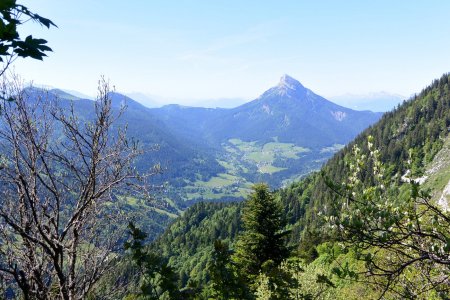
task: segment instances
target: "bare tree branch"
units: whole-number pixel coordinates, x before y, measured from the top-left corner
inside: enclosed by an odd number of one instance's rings
[[[14,102],[3,101],[0,128],[0,223],[2,230],[0,237],[0,275],[2,279],[15,282],[22,292],[24,299],[84,299],[104,273],[112,267],[115,249],[121,233],[115,225],[120,215],[112,208],[113,194],[121,194],[121,187],[140,186],[138,180],[146,177],[138,176],[132,165],[135,158],[142,153],[137,144],[127,142],[125,130],[112,131],[112,126],[123,111],[114,113],[109,96],[110,84],[102,78],[99,83],[98,97],[93,106],[94,118],[90,119],[78,117],[76,107],[72,104],[69,109],[60,108],[57,100],[43,93],[28,95],[16,77],[12,81],[4,82],[1,88],[4,94],[14,98]]]

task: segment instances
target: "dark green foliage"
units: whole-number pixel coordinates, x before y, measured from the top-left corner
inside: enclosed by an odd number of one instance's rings
[[[129,253],[132,260],[139,269],[140,281],[140,292],[129,295],[126,299],[160,299],[161,296],[165,294],[171,299],[181,299],[181,297],[176,284],[177,280],[177,277],[172,268],[168,266],[160,256],[155,253],[149,251],[144,248],[144,241],[147,235],[132,223],[130,223],[129,226],[130,233],[132,240],[125,243],[125,248]]]
[[[248,291],[234,265],[231,259],[231,252],[227,243],[217,239],[214,243],[214,250],[211,263],[208,267],[211,283],[210,285],[211,295],[214,299],[243,299],[247,297]]]
[[[2,0],[0,3],[0,60],[4,65],[0,73],[1,76],[15,57],[19,56],[24,58],[29,57],[35,59],[41,60],[46,56],[45,52],[52,51],[50,47],[46,46],[47,41],[43,39],[33,38],[31,34],[24,39],[22,39],[19,34],[19,26],[30,20],[48,28],[56,25],[50,20],[30,11],[26,6],[16,3],[16,0]]]
[[[270,299],[275,300],[292,299],[290,296],[290,289],[295,286],[295,280],[291,275],[286,268],[280,268],[280,265],[276,263],[272,260],[268,260],[263,263],[261,267],[260,278],[267,278],[266,285],[267,283],[267,290],[270,291]],[[261,283],[257,281],[253,285],[256,290],[260,287]]]
[[[170,265],[176,269],[179,273],[181,287],[185,287],[189,281],[194,281],[201,285],[205,284],[209,279],[207,265],[211,263],[214,242],[219,239],[230,242],[238,233],[240,229],[240,209],[243,204],[235,203],[198,203],[187,209],[181,217],[176,220],[156,242],[152,247],[165,257],[169,259]]]
[[[272,267],[276,267],[285,259],[289,256],[289,251],[285,244],[285,237],[288,232],[284,230],[285,222],[281,206],[276,200],[265,184],[258,184],[253,187],[254,191],[246,202],[242,212],[243,230],[242,234],[238,237],[235,248],[235,252],[233,259],[240,270],[249,281],[254,280],[263,269],[263,265],[269,261]]]
[[[319,255],[316,246],[322,243],[326,239],[323,233],[318,230],[314,229],[313,230],[305,229],[302,233],[302,238],[299,244],[298,249],[298,256],[303,259],[304,259],[307,264],[315,260]]]

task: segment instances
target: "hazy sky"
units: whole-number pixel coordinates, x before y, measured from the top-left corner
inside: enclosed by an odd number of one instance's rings
[[[47,39],[54,51],[43,63],[29,59],[18,61],[14,69],[26,79],[60,88],[76,90],[89,95],[95,94],[97,80],[103,73],[121,92],[139,92],[180,99],[197,99],[235,97],[253,99],[275,84],[283,73],[289,74],[320,95],[333,96],[348,93],[355,94],[382,91],[407,95],[417,92],[433,80],[450,71],[450,1],[377,0],[337,1],[294,1],[205,0],[201,1],[103,0],[17,0],[32,10],[54,21],[59,28],[48,30],[35,24],[26,24],[25,32]]]

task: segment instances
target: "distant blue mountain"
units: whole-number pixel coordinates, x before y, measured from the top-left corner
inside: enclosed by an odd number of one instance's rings
[[[277,86],[271,88],[265,92],[257,99],[232,109],[217,109],[193,108],[173,105],[151,110],[153,113],[163,119],[166,124],[174,130],[184,134],[188,132],[197,133],[196,137],[201,137],[211,143],[220,143],[232,138],[237,138],[247,141],[269,141],[275,138],[281,142],[293,143],[306,147],[320,148],[335,144],[344,144],[350,141],[361,131],[378,120],[382,114],[368,111],[358,111],[340,106],[329,101],[306,88],[299,81],[287,75],[283,75]],[[174,127],[174,123],[182,123]]]
[[[119,121],[119,125],[127,124],[129,136],[138,139],[144,147],[150,148],[157,144],[161,150],[154,152],[147,152],[137,161],[137,166],[144,170],[160,162],[165,170],[163,175],[155,179],[155,183],[168,182],[171,188],[169,197],[175,200],[177,207],[184,207],[184,200],[196,201],[214,196],[214,199],[229,199],[243,196],[242,192],[252,183],[263,181],[268,182],[273,188],[280,187],[284,182],[319,168],[332,154],[381,117],[381,113],[354,110],[337,105],[316,94],[288,75],[283,75],[276,86],[269,89],[256,99],[234,108],[208,108],[168,105],[158,108],[148,108],[129,97],[122,94],[113,92],[109,94],[115,110],[126,107],[126,111]],[[72,100],[79,115],[89,120],[93,112],[93,100],[83,99],[61,90],[53,89],[48,92],[52,97],[60,99],[61,105],[68,105]],[[44,93],[41,89],[29,88],[30,93],[36,95]],[[215,182],[224,182],[222,187],[207,182],[215,178]]]
[[[295,143],[304,147],[321,148],[327,145],[336,144],[344,144],[350,141],[360,132],[371,124],[375,123],[382,115],[368,111],[357,111],[340,106],[329,101],[306,88],[299,81],[285,74],[277,86],[271,88],[262,94],[259,98],[229,111],[222,117],[209,126],[212,135],[222,140],[230,138],[240,138],[244,140],[269,140],[276,137],[281,142]]]

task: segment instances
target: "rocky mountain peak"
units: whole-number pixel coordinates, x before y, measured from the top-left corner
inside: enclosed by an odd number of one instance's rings
[[[297,80],[290,76],[286,74],[284,74],[280,79],[278,86],[279,89],[286,90],[294,90],[304,89],[303,85]]]

